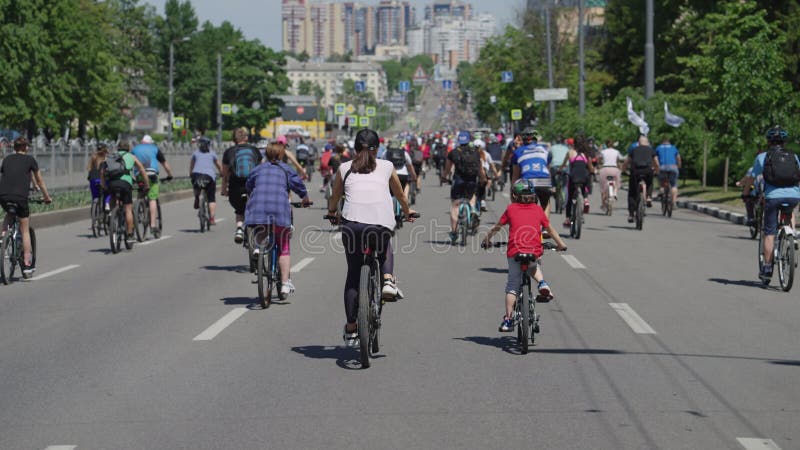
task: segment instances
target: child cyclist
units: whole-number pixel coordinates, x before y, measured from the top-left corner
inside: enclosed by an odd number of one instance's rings
[[[559,251],[565,251],[566,247],[556,229],[552,227],[543,210],[536,202],[536,198],[533,187],[525,180],[517,180],[512,187],[512,201],[497,223],[489,232],[485,238],[484,243],[485,248],[490,245],[492,236],[498,232],[505,224],[510,225],[507,249],[507,254],[509,270],[505,293],[505,315],[498,331],[505,332],[513,331],[513,316],[514,304],[517,298],[522,275],[520,263],[514,260],[517,254],[534,254],[537,258],[537,264],[532,264],[529,268],[530,274],[538,283],[539,295],[548,301],[553,298],[552,292],[545,280],[538,262],[543,253],[541,233],[542,228],[546,229],[555,242]]]

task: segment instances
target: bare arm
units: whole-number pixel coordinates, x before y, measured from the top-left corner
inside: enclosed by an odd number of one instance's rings
[[[518,165],[514,165],[512,168],[512,174],[511,181],[512,183],[520,178],[520,168]]]
[[[343,180],[340,172],[337,171],[333,182],[332,193],[329,199],[328,204],[328,213],[332,215],[337,213],[338,209],[338,204],[344,192]]]
[[[43,178],[39,169],[34,172],[34,181],[37,187],[42,191],[43,195],[43,200],[47,203],[53,202],[48,192]]]
[[[300,176],[304,180],[308,178],[307,174],[305,170],[299,163],[294,155],[291,152],[287,151],[285,153],[287,158]]]
[[[550,223],[546,229],[550,235],[553,240],[555,241],[558,246],[558,250],[564,251],[567,248],[565,244],[558,233],[555,227],[554,227]]]
[[[218,160],[215,160],[214,163],[216,167],[219,174],[222,174],[223,172],[222,166],[220,164]]]
[[[410,217],[412,213],[415,213],[415,211],[411,210],[409,206],[408,201],[403,191],[401,183],[394,169],[392,175],[389,181],[390,190],[395,198],[398,200],[402,209],[409,221],[413,221],[413,218]]]
[[[140,174],[146,174],[146,170],[142,163],[134,156],[134,163],[136,167]],[[145,190],[149,190],[150,187],[149,178],[148,176],[142,176],[142,179],[144,184]]]
[[[223,163],[221,172],[222,178],[221,196],[225,196],[227,195],[228,187],[229,169],[228,165]]]
[[[189,172],[190,176],[193,172],[193,171],[195,164],[195,159],[193,158],[190,159],[190,165]]]

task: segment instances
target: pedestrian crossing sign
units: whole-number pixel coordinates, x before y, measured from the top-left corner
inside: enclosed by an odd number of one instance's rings
[[[336,103],[335,106],[335,115],[345,115],[346,104],[344,103]]]
[[[185,121],[183,117],[174,117],[173,120],[173,128],[183,128],[184,126]]]
[[[366,116],[370,117],[374,117],[376,114],[376,107],[372,106],[367,106],[365,109]]]
[[[511,112],[511,119],[514,120],[521,120],[522,118],[522,110],[520,109],[512,109]]]
[[[370,122],[370,118],[365,116],[360,116],[359,119],[359,126],[362,127],[368,127]]]
[[[230,104],[221,104],[220,106],[220,110],[222,115],[231,115],[232,113],[232,105]]]

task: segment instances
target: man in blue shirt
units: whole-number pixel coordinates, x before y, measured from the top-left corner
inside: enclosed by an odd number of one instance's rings
[[[518,179],[526,180],[533,189],[537,197],[539,205],[544,209],[546,215],[549,219],[549,202],[552,187],[549,166],[552,159],[552,155],[544,144],[538,144],[540,137],[537,131],[531,128],[526,128],[522,134],[523,145],[516,149],[511,156],[512,178],[512,183],[516,183]]]
[[[150,226],[151,232],[155,238],[160,237],[160,230],[157,226],[157,200],[159,196],[159,164],[163,165],[168,175],[167,180],[173,179],[172,171],[163,154],[160,149],[156,146],[151,136],[145,135],[140,144],[136,145],[131,152],[142,164],[146,170],[147,174],[138,174],[140,183],[145,175],[149,178],[150,188],[147,194],[149,200],[150,218]]]
[[[668,182],[670,187],[671,196],[673,205],[675,204],[678,195],[677,182],[680,168],[682,163],[678,148],[671,144],[668,137],[664,136],[660,145],[655,150],[658,157],[660,170],[659,175],[660,184],[663,186]]]
[[[769,284],[773,270],[773,254],[775,238],[777,231],[778,209],[793,211],[794,207],[800,202],[800,188],[796,182],[787,186],[779,186],[771,183],[769,174],[764,173],[765,161],[773,152],[784,151],[783,145],[788,137],[788,133],[779,127],[774,127],[767,132],[768,150],[764,153],[757,155],[752,170],[751,177],[745,177],[747,182],[753,182],[752,178],[764,174],[764,191],[765,199],[763,218],[763,264],[759,276],[764,284]],[[800,161],[795,155],[796,170],[800,170]],[[782,207],[785,203],[786,207]]]

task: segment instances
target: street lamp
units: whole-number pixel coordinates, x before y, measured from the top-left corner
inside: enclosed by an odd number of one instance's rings
[[[184,37],[182,38],[170,40],[169,55],[169,67],[168,108],[169,130],[169,140],[172,141],[173,135],[173,99],[174,91],[173,93],[174,69],[174,43],[178,41],[189,41],[190,37]]]
[[[653,0],[647,0],[646,5],[646,33],[645,56],[645,81],[646,87],[645,94],[645,98],[648,99],[653,96],[654,90],[654,44],[653,40],[654,28],[654,9]]]
[[[584,55],[584,0],[579,0],[578,20],[579,22],[578,28],[579,50],[579,115],[583,116],[585,112],[585,84]]]

